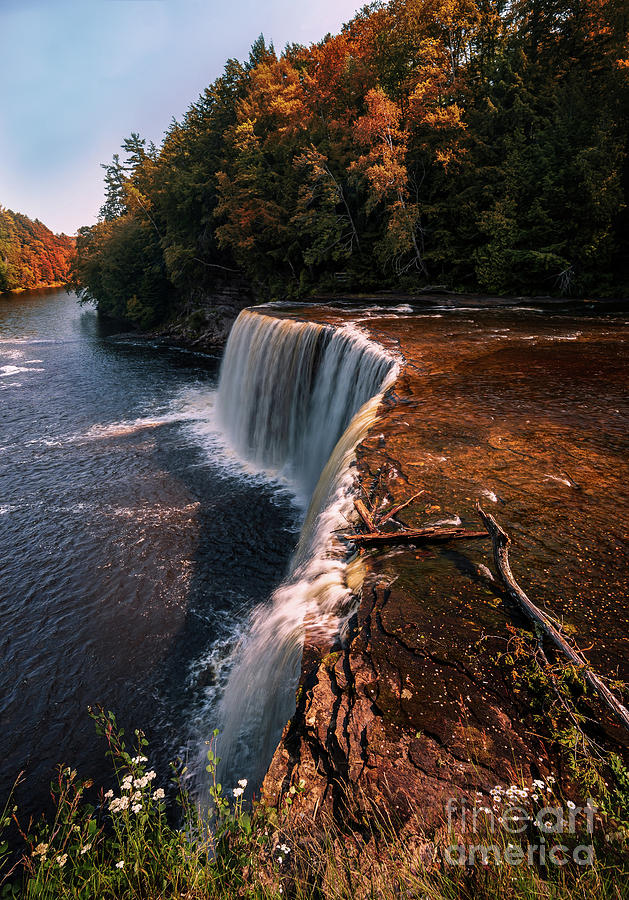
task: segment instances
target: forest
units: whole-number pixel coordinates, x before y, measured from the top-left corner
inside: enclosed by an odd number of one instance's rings
[[[70,264],[75,254],[75,240],[64,234],[56,235],[37,219],[33,220],[22,214],[0,207],[0,293],[66,283],[69,275]]]
[[[166,319],[199,293],[211,296],[216,285],[230,278],[245,280],[259,299],[380,290],[414,292],[433,287],[497,294],[580,296],[625,296],[629,285],[629,53],[627,40],[629,6],[625,0],[391,0],[366,6],[339,32],[309,47],[291,43],[280,54],[260,36],[244,63],[230,58],[221,74],[168,130],[159,148],[133,133],[105,169],[105,199],[97,225],[79,229],[72,284],[83,300],[95,302],[101,311],[147,326]]]

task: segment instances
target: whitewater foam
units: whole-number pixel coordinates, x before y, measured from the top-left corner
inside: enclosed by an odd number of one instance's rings
[[[5,365],[0,367],[0,377],[6,377],[20,373],[40,373],[46,371],[41,368],[34,368],[26,366]]]
[[[384,392],[397,376],[398,361],[355,326],[334,327],[285,319],[244,311],[235,323],[225,352],[214,415],[235,455],[255,467],[285,478],[297,494],[311,498],[287,577],[268,602],[254,610],[241,640],[223,669],[229,673],[218,708],[213,696],[212,726],[219,726],[220,779],[226,784],[246,776],[251,790],[259,785],[287,720],[295,709],[295,695],[306,630],[315,641],[333,642],[343,630],[354,596],[346,582],[346,553],[335,534],[352,517],[355,449],[374,421]],[[203,746],[196,764],[198,794],[201,803],[207,798]]]

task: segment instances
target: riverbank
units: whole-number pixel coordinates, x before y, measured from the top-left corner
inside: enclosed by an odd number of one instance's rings
[[[20,287],[5,291],[0,292],[0,296],[5,296],[18,295],[26,293],[57,289],[65,287],[65,282],[59,281],[57,282],[46,282],[27,287]]]

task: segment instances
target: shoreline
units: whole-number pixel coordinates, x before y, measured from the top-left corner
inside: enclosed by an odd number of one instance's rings
[[[9,297],[13,295],[19,295],[24,293],[44,291],[62,288],[66,289],[66,282],[54,282],[52,283],[45,283],[27,287],[20,287],[11,289],[7,291],[0,292],[0,297]]]

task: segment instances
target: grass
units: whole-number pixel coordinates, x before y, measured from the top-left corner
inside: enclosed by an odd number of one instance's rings
[[[593,835],[581,825],[575,834],[560,837],[566,845],[561,864],[526,862],[526,847],[541,841],[552,842],[539,822],[531,820],[525,833],[514,837],[505,829],[491,829],[485,816],[473,836],[473,845],[491,847],[486,859],[476,850],[466,865],[450,865],[457,853],[447,849],[458,839],[446,832],[425,837],[419,819],[410,830],[413,839],[401,839],[396,824],[377,814],[365,816],[359,831],[345,831],[337,820],[289,815],[292,804],[299,801],[306,787],[303,782],[290,788],[279,809],[243,803],[244,781],[226,791],[216,780],[217,759],[211,746],[207,754],[212,809],[200,814],[182,786],[181,773],[174,773],[172,786],[159,785],[148,763],[146,738],[138,731],[130,752],[112,714],[99,713],[94,716],[115,766],[117,791],[103,792],[68,767],[60,767],[54,787],[54,814],[22,828],[17,809],[9,802],[0,817],[0,898],[102,898],[106,900],[205,900],[236,897],[343,900],[351,898],[421,898],[425,900],[517,900],[542,897],[551,900],[619,900],[629,894],[629,875],[626,831],[604,835],[609,823],[601,812]],[[503,813],[508,802],[560,803],[552,785],[539,782],[528,788],[516,785],[494,791],[491,801],[497,817]],[[18,825],[22,843],[17,855],[1,842],[3,830]],[[571,852],[578,844],[593,846],[592,865],[576,865]],[[181,804],[176,826],[168,812],[167,796]]]

